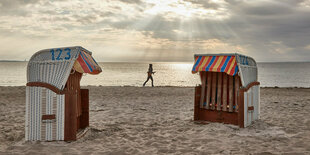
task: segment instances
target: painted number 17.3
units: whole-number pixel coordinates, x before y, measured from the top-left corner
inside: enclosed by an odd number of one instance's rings
[[[52,60],[63,60],[63,58],[61,57],[63,50],[61,49],[55,49],[57,50],[52,49],[51,51],[50,49],[51,56],[52,54]],[[65,60],[69,60],[71,57],[71,52],[70,54],[71,50],[72,49],[67,48],[65,49],[64,50],[65,54],[66,52],[66,57],[64,57]],[[55,53],[57,53],[58,51],[58,54],[55,55]]]

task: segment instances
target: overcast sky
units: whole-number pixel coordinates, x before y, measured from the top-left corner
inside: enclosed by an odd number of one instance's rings
[[[254,57],[258,61],[310,61],[310,0],[205,0],[91,0],[87,1],[79,0],[74,1],[64,0],[0,0],[0,59],[15,60],[29,59],[33,53],[42,49],[78,45],[92,51],[96,60],[105,62],[110,61],[193,61],[193,53],[233,53],[237,52]]]

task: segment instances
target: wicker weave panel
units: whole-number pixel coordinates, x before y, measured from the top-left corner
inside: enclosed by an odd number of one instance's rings
[[[25,140],[28,140],[32,141],[37,140],[47,141],[60,140],[64,140],[64,106],[65,102],[64,99],[64,95],[58,95],[52,91],[48,89],[40,87],[26,87],[26,103],[25,136]],[[50,115],[55,114],[57,118],[54,120],[42,120],[42,115]]]
[[[41,107],[42,101],[42,88],[40,87],[27,87],[26,90],[26,96],[27,94],[26,101],[26,118],[25,123],[26,121],[25,132],[25,139],[28,140],[41,140],[41,115],[42,111]]]
[[[81,47],[66,47],[64,48],[50,49],[42,50],[34,54],[31,58],[28,64],[27,71],[27,82],[42,82],[50,84],[62,90],[64,87],[66,83],[66,81],[73,67],[73,65],[82,49],[86,50]],[[69,48],[70,53],[68,56],[67,52]]]

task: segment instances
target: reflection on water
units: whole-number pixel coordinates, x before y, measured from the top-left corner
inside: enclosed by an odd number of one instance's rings
[[[95,76],[89,75],[84,76],[81,82],[82,85],[93,85],[126,86],[142,86],[143,82],[147,79],[148,64],[144,63],[99,63],[99,65],[103,66],[103,73]],[[161,63],[153,63],[153,70],[156,72],[153,76],[155,86],[194,86],[199,83],[199,76],[191,74],[192,64],[181,64],[175,63],[171,64]],[[145,85],[147,86],[151,86],[150,82]]]
[[[0,62],[0,85],[3,86],[21,86],[26,84],[26,74],[27,62]]]
[[[91,85],[114,86],[141,86],[147,77],[148,65],[147,63],[98,63],[103,68],[103,72],[98,75],[84,75],[81,82],[82,85]],[[261,86],[295,87],[293,86],[302,87],[310,87],[310,63],[258,63],[259,71],[259,81],[261,82]],[[155,86],[194,86],[200,83],[199,75],[191,73],[192,63],[153,63],[153,68],[156,73],[153,76]],[[25,85],[26,81],[26,70],[27,62],[0,62],[0,86],[16,86]],[[150,81],[147,86],[151,85]]]
[[[259,74],[258,76],[259,80],[263,86],[267,86],[292,87],[310,87],[310,62],[281,62],[279,63],[258,63],[258,70]]]

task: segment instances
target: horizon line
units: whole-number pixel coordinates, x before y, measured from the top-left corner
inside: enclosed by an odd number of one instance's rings
[[[96,61],[99,63],[191,63],[194,61]],[[299,63],[306,62],[310,62],[310,60],[306,60],[308,61],[255,61],[258,63],[286,63],[289,62],[287,63],[301,62]],[[3,59],[5,60],[0,60],[0,62],[28,62],[28,60],[9,60]]]

